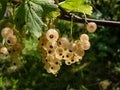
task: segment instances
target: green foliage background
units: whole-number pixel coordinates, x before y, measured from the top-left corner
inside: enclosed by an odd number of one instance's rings
[[[88,51],[86,51],[85,55],[80,63],[76,63],[70,66],[67,66],[63,64],[57,76],[55,76],[46,72],[43,67],[43,63],[41,61],[41,56],[40,52],[37,51],[36,48],[38,42],[37,40],[33,38],[29,38],[25,43],[25,47],[26,45],[27,49],[23,51],[22,61],[24,64],[23,66],[16,70],[13,69],[15,68],[8,68],[11,67],[10,62],[6,62],[2,63],[3,62],[1,59],[0,68],[0,90],[103,90],[100,85],[100,81],[108,80],[110,84],[108,88],[108,90],[115,90],[120,89],[120,38],[120,27],[102,26],[98,26],[98,28],[96,32],[91,34],[85,31],[90,37],[91,47]],[[87,16],[90,18],[120,21],[120,9],[119,11],[120,5],[120,1],[118,0],[91,0],[91,4],[95,7],[93,7],[93,12],[94,12],[91,16]],[[62,20],[56,20],[55,23],[56,29],[57,27],[60,31],[61,35],[63,35],[63,33],[68,34],[70,30],[70,22]],[[73,29],[73,38],[78,39],[79,34],[82,33],[82,32],[85,28],[83,24],[75,23],[74,22]]]

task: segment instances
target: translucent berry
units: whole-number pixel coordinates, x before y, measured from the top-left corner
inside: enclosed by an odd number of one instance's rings
[[[80,41],[82,40],[78,40],[76,44],[76,49],[79,49],[84,50],[83,46],[83,42]]]
[[[59,59],[63,59],[64,57],[64,49],[61,47],[57,47],[55,51],[55,57]]]
[[[82,34],[80,35],[80,39],[83,43],[85,41],[89,41],[89,36],[86,34]]]
[[[73,52],[69,52],[68,49],[66,52],[65,50],[65,55],[64,59],[66,60],[70,60],[73,56]]]
[[[82,46],[84,50],[88,50],[90,47],[91,46],[89,41],[84,41],[82,44]]]
[[[17,40],[16,36],[11,34],[9,34],[5,39],[7,44],[9,45],[13,45],[16,44]]]
[[[76,45],[78,45],[75,47],[77,47],[76,51],[75,51],[77,55],[82,56],[84,56],[85,52],[83,46],[81,45],[83,45],[81,41],[78,41]]]
[[[47,55],[46,59],[44,60],[48,63],[52,63],[54,60],[54,56],[52,55]]]
[[[75,62],[80,62],[78,61],[82,60],[82,56],[80,56],[76,54],[75,54],[73,58]]]
[[[57,40],[59,37],[59,33],[54,29],[49,29],[46,33],[46,38],[50,41],[57,41]]]
[[[6,47],[1,47],[0,49],[0,53],[7,55],[8,53],[8,51]]]
[[[43,49],[48,49],[46,47],[46,43],[48,42],[42,42],[42,41],[38,43],[37,49],[40,51]]]
[[[68,48],[70,52],[72,52],[76,51],[77,47],[76,48],[76,43],[70,43],[69,47]]]
[[[54,55],[55,51],[55,49],[47,49],[47,54],[50,55]]]
[[[52,41],[48,41],[46,44],[46,48],[49,49],[56,49],[57,47],[57,43],[54,41],[50,42]]]
[[[6,38],[8,34],[12,34],[13,36],[13,31],[10,29],[12,28],[6,27],[2,29],[1,34],[3,38]]]
[[[64,52],[64,49],[61,47],[57,47],[56,49],[56,53],[59,54]]]
[[[51,73],[50,68],[50,64],[49,63],[45,63],[44,68],[45,69],[46,69],[48,73]]]
[[[97,26],[95,22],[89,22],[87,25],[87,31],[93,33],[91,32],[95,32],[97,28]]]
[[[72,64],[71,60],[65,60],[65,64],[67,65],[71,65]]]
[[[58,64],[59,65],[54,64],[51,64],[49,70],[52,74],[57,74],[57,73],[60,69],[60,65]]]
[[[61,60],[55,57],[53,61],[54,64],[58,65],[62,65]]]
[[[69,44],[69,40],[65,37],[61,37],[63,38],[59,38],[58,41],[58,45],[64,48],[68,48]]]

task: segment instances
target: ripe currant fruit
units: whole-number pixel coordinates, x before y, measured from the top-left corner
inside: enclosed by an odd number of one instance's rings
[[[87,31],[93,33],[91,32],[95,32],[97,28],[97,26],[95,22],[89,22],[87,25]]]
[[[4,46],[0,48],[0,53],[1,53],[5,55],[9,54],[8,53],[8,49]]]
[[[49,70],[52,74],[57,74],[58,70],[60,70],[60,65],[59,64],[55,65],[57,64],[51,64]]]
[[[83,43],[85,41],[89,41],[89,36],[86,34],[82,34],[80,35],[80,39]]]
[[[54,41],[50,42],[52,41],[48,41],[46,44],[46,48],[49,49],[56,49],[57,47],[57,43]]]
[[[88,41],[84,41],[82,44],[82,46],[84,50],[88,50],[90,47],[90,42]]]
[[[58,31],[57,31],[54,29],[49,29],[46,33],[46,38],[50,41],[57,41],[58,37],[59,39],[59,35]]]
[[[8,35],[5,39],[6,43],[9,45],[13,45],[17,43],[17,39],[15,35],[9,34]]]
[[[58,42],[58,45],[64,48],[68,48],[69,44],[69,40],[65,37],[60,37],[62,38],[59,38],[57,42]]]
[[[9,34],[13,35],[13,31],[10,29],[12,28],[6,27],[2,29],[1,34],[3,38],[6,38],[8,35]]]
[[[68,48],[70,52],[72,52],[76,51],[76,43],[70,43],[69,46],[69,48]]]

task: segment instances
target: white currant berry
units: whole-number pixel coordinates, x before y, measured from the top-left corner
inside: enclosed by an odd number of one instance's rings
[[[61,47],[57,47],[55,51],[55,57],[59,59],[63,59],[64,57],[64,49]]]
[[[13,36],[13,31],[10,29],[12,28],[6,27],[2,29],[1,34],[3,38],[6,38],[8,34],[12,34]]]
[[[62,38],[59,38],[57,42],[58,42],[58,45],[64,48],[68,48],[69,44],[69,40],[65,37],[60,37]]]
[[[72,64],[71,60],[65,60],[65,64],[67,65],[71,65]]]
[[[57,46],[56,51],[57,54],[65,52],[63,51],[65,50],[61,47],[58,47]]]
[[[53,64],[51,64],[49,70],[52,74],[57,74],[60,69],[60,65],[58,64],[59,65]]]
[[[76,54],[75,54],[73,58],[75,62],[80,62],[78,61],[82,60],[82,56],[80,56]]]
[[[5,40],[8,45],[12,45],[16,44],[17,40],[16,36],[11,34],[9,34],[5,39]]]
[[[83,45],[81,41],[79,40],[76,45],[77,45],[76,48],[77,48],[75,52],[76,52],[76,54],[80,56],[84,56],[85,52],[84,53],[84,49],[82,45]]]
[[[0,53],[4,54],[5,55],[9,54],[8,53],[8,52],[7,48],[3,46],[3,47],[0,48]]]
[[[90,47],[91,46],[89,41],[84,41],[83,43],[82,41],[82,46],[84,50],[88,50]]]
[[[53,64],[60,65],[62,65],[61,60],[55,57],[54,56]]]
[[[55,51],[55,49],[47,49],[47,54],[50,55],[54,55]]]
[[[70,43],[68,48],[70,52],[72,52],[76,51],[77,48],[76,43]]]
[[[83,45],[82,43],[84,43],[80,41],[82,40],[78,40],[76,43],[76,50],[79,49],[84,50]]]
[[[58,31],[57,31],[54,29],[49,29],[46,33],[46,38],[50,41],[57,41],[58,37],[59,39],[59,35]]]
[[[87,25],[87,31],[93,33],[91,32],[95,32],[97,28],[97,26],[95,22],[89,22]]]
[[[70,60],[73,56],[73,52],[69,52],[68,50],[64,52],[66,53],[65,54],[64,59],[66,60]]]
[[[54,56],[52,55],[47,55],[46,59],[44,60],[48,63],[52,63],[54,60]]]
[[[80,35],[80,39],[83,43],[85,41],[89,41],[89,36],[86,34],[82,34]]]
[[[48,73],[51,73],[50,68],[50,64],[49,63],[45,63],[44,68],[45,69],[46,69]]]
[[[57,42],[54,41],[50,42],[52,41],[48,41],[46,44],[46,48],[49,49],[56,49],[57,47]]]

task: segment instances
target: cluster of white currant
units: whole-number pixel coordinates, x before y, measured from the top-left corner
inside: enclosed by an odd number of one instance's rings
[[[66,65],[70,65],[76,62],[78,62],[83,59],[82,58],[84,55],[86,49],[87,51],[90,47],[89,36],[86,34],[82,34],[80,35],[79,40],[76,40],[71,42],[67,39],[69,38],[63,37],[59,37],[59,34],[57,30],[55,29],[49,29],[48,31],[43,33],[40,37],[39,39],[39,43],[37,47],[40,52],[41,50],[42,54],[42,62],[44,63],[44,67],[47,71],[48,73],[57,74],[57,73],[60,69],[61,64],[62,66],[62,61],[64,61]],[[91,26],[94,24],[92,23],[93,24],[88,23],[87,28],[88,31],[90,32],[94,32],[96,30],[96,26]]]
[[[6,27],[1,30],[1,34],[3,38],[3,45],[1,45],[0,49],[0,53],[5,55],[8,56],[8,55],[13,58],[13,64],[17,65],[18,63],[19,65],[19,60],[18,59],[21,52],[24,47],[24,45],[18,42],[17,37],[14,33],[14,30],[9,27]]]

